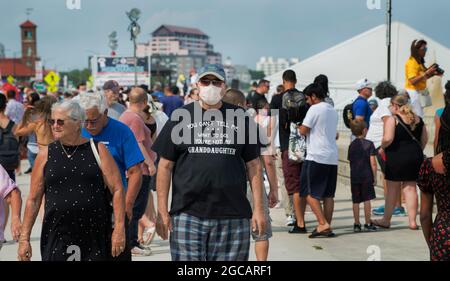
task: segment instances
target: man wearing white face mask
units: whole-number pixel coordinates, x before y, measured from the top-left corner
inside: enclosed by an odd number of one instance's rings
[[[170,244],[172,260],[195,261],[248,261],[251,230],[261,235],[265,232],[265,219],[263,209],[263,187],[261,169],[259,158],[260,150],[256,140],[251,142],[249,127],[255,125],[243,109],[221,101],[225,93],[225,73],[221,65],[206,65],[199,73],[197,85],[199,89],[199,100],[174,111],[171,117],[156,140],[153,149],[161,158],[158,166],[157,179],[158,209],[157,232],[163,239],[167,239],[170,230]],[[247,175],[251,184],[253,196],[254,208],[253,215],[246,194],[246,185]],[[168,205],[168,194],[172,178],[172,205],[169,214]],[[239,114],[239,118],[230,118]],[[245,136],[242,140],[239,136]]]

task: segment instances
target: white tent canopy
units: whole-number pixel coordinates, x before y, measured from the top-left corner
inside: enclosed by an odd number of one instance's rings
[[[288,68],[296,71],[298,82],[298,88],[302,89],[314,80],[317,75],[324,74],[328,76],[329,81],[330,94],[334,101],[336,109],[341,109],[349,102],[356,97],[355,85],[358,80],[366,78],[376,83],[387,79],[386,25],[381,25],[298,63]],[[449,78],[450,66],[450,50],[427,36],[402,23],[394,22],[392,26],[391,67],[391,80],[398,89],[403,89],[405,80],[404,65],[410,54],[410,47],[413,40],[418,39],[425,39],[428,43],[428,51],[426,61],[427,67],[436,61],[446,72],[443,79],[437,78],[440,85]],[[282,71],[265,78],[270,81],[273,88],[282,83]]]

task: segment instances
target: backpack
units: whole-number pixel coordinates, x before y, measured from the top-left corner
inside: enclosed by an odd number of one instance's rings
[[[301,92],[295,89],[290,89],[292,90],[289,90],[283,95],[282,100],[282,108],[288,111],[287,112],[288,121],[293,122],[300,122],[302,117],[301,114],[300,109],[306,105],[306,100],[305,95]]]
[[[353,108],[354,102],[353,102],[346,105],[343,110],[343,117],[344,125],[348,128],[350,129],[350,124],[353,119],[354,119]]]
[[[12,131],[13,125],[14,127],[14,122],[10,121],[5,129],[0,127],[0,163],[5,170],[11,170],[16,169],[19,165],[19,142],[14,135]]]
[[[291,123],[290,128],[289,145],[288,152],[288,156],[289,160],[293,162],[300,163],[304,161],[306,157],[306,137],[300,134],[298,130],[297,125],[296,123]]]

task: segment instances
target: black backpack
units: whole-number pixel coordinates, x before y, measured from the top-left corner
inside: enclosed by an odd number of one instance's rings
[[[287,110],[287,114],[289,122],[301,122],[303,117],[301,109],[306,106],[306,100],[305,95],[301,92],[295,89],[290,89],[292,90],[289,90],[283,95],[282,100],[282,108],[286,110]]]
[[[343,110],[343,119],[344,123],[347,128],[350,128],[350,124],[351,122],[354,118],[353,110],[353,106],[354,102],[353,102],[346,105]]]
[[[19,165],[19,142],[14,135],[12,131],[13,125],[14,127],[14,122],[10,121],[5,129],[0,127],[0,163],[5,170],[12,170],[16,169]]]

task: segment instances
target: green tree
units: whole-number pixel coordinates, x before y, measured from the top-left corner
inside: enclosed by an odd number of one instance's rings
[[[251,75],[251,80],[259,80],[265,78],[266,75],[265,75],[263,71],[251,70],[249,68],[250,77]]]
[[[87,68],[80,70],[79,69],[75,69],[67,72],[60,72],[60,76],[63,77],[65,76],[63,75],[67,75],[69,81],[72,81],[75,86],[83,82],[84,83],[86,83],[89,78],[89,77],[91,74],[90,70]]]

